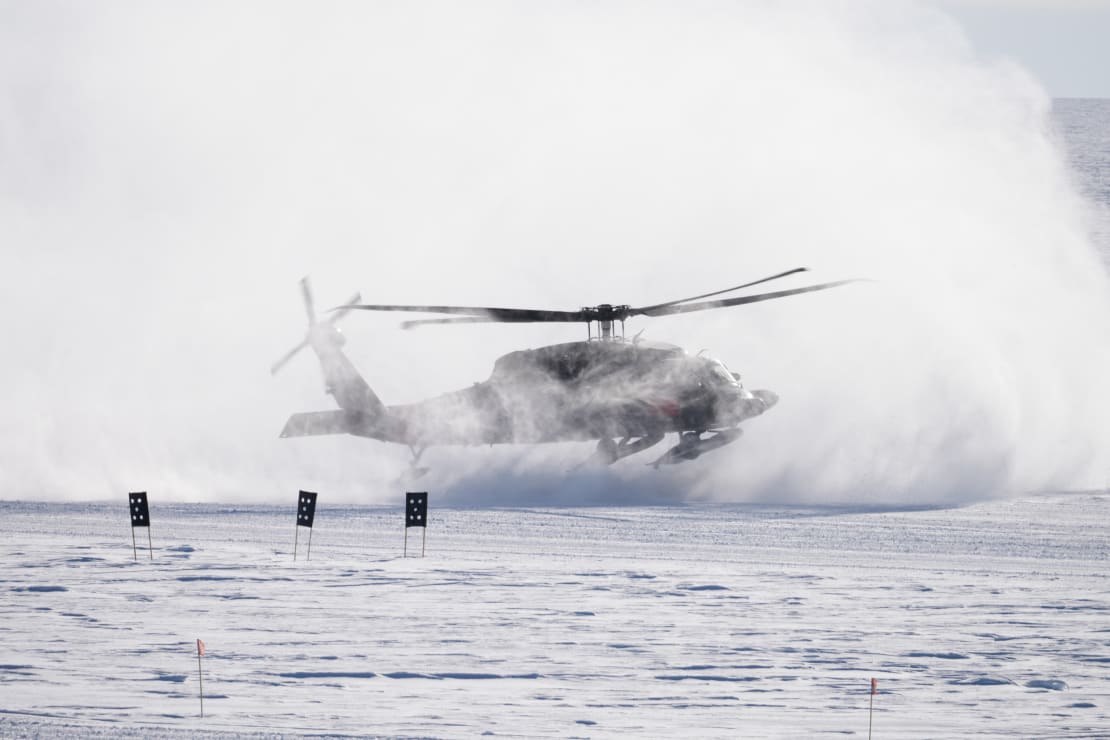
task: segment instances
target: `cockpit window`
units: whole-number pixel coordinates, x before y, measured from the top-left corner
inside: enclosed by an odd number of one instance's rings
[[[730,371],[719,361],[714,360],[709,363],[708,367],[711,376],[717,383],[725,383],[729,385],[736,385],[737,381]]]

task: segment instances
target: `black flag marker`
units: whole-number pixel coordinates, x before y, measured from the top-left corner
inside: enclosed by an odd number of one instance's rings
[[[148,501],[146,492],[135,492],[129,494],[132,527],[144,526],[148,528],[150,522]]]
[[[133,492],[129,494],[129,503],[133,541],[133,556],[137,562],[137,548],[134,531],[136,527],[146,527],[148,532],[148,543],[150,554],[150,558],[152,561],[152,542],[150,532],[150,519],[148,501],[146,492]]]
[[[317,493],[304,491],[299,492],[299,504],[297,524],[311,528],[313,525],[317,497]]]
[[[406,494],[407,499],[406,510],[406,527],[426,527],[427,515],[427,492],[411,492]]]
[[[405,546],[404,554],[407,558],[407,532],[409,527],[421,527],[423,531],[422,548],[421,556],[424,556],[426,542],[428,492],[407,492],[406,497]]]
[[[308,549],[306,559],[310,559],[311,549],[312,529],[314,522],[314,517],[318,493],[301,490],[298,495],[297,517],[294,548],[294,558],[296,561],[297,553],[297,545],[300,526],[308,527],[310,531],[309,538]]]

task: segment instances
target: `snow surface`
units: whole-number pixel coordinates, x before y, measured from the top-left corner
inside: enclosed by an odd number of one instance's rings
[[[867,736],[870,677],[877,677],[873,737],[1110,737],[1110,587],[1105,522],[1110,511],[1110,493],[1045,494],[950,509],[897,510],[746,505],[543,509],[436,509],[433,491],[427,556],[403,558],[401,496],[396,507],[328,507],[321,493],[310,560],[292,558],[295,491],[288,506],[161,505],[151,493],[153,561],[143,548],[134,563],[125,497],[111,504],[0,503],[6,533],[0,546],[4,572],[0,593],[0,736],[205,737],[225,734],[438,737],[764,737]],[[205,718],[198,717],[196,641],[204,639]],[[421,529],[409,536],[410,554],[419,554]]]

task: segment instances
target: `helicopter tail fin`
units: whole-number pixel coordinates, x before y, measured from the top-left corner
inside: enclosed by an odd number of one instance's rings
[[[329,323],[318,323],[310,329],[307,341],[309,345],[317,355],[324,378],[326,392],[333,396],[341,409],[347,412],[360,415],[379,416],[386,413],[385,406],[341,349],[346,340],[337,329]]]
[[[342,350],[345,339],[334,323],[351,309],[347,305],[335,311],[325,320],[317,320],[309,279],[305,278],[301,281],[302,293],[309,324],[306,338],[271,367],[271,372],[275,373],[303,348],[311,348],[318,358],[324,376],[326,392],[335,398],[340,410],[294,414],[286,424],[281,437],[347,433],[362,436],[376,436],[377,427],[385,422],[389,412]],[[351,304],[360,300],[357,293],[347,303]]]

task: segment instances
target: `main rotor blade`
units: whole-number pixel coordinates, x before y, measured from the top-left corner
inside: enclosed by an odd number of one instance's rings
[[[308,340],[306,339],[288,352],[271,366],[271,375],[275,374],[290,360],[300,351],[308,346]]]
[[[666,304],[661,307],[649,307],[645,309],[634,309],[629,313],[633,315],[662,316],[735,306],[775,299],[800,294],[824,290],[859,281],[858,278],[809,286],[801,288],[721,300],[679,305]]]
[[[597,320],[597,316],[587,311],[576,312],[536,311],[524,310],[497,309],[500,311],[513,311],[508,314],[500,314],[465,316],[445,318],[408,320],[401,323],[401,328],[410,329],[428,325],[443,325],[489,323],[570,323],[587,322]]]
[[[479,316],[467,316],[463,317],[459,317],[432,319],[422,319],[405,321],[400,324],[401,328],[408,330],[422,326],[429,325],[456,324],[493,323],[500,323],[498,320],[487,317]]]
[[[363,304],[345,306],[340,308],[375,311],[398,311],[468,315],[472,318],[477,318],[483,321],[515,323],[524,322],[579,322],[592,320],[593,316],[584,311],[563,311],[486,307],[390,305],[372,305]]]
[[[301,279],[302,295],[307,316],[310,326],[316,323],[314,307],[314,302],[309,278],[307,276]]]
[[[656,315],[647,312],[674,305],[691,301],[698,300],[742,289],[801,272],[808,271],[808,268],[800,267],[754,281],[733,287],[705,294],[671,301],[641,308],[632,309],[633,313],[639,312],[648,315]]]
[[[333,325],[341,318],[352,310],[357,302],[361,300],[361,293],[356,293],[343,305],[328,310],[333,313],[332,314],[329,320]]]

